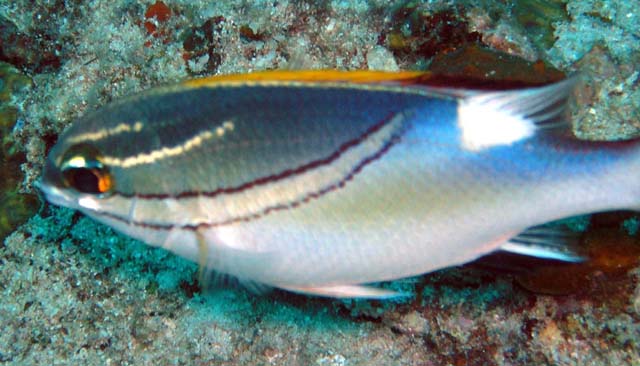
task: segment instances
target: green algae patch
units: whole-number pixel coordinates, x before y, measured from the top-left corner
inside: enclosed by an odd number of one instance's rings
[[[7,63],[0,63],[0,139],[3,143],[0,152],[0,239],[3,239],[13,230],[36,212],[38,205],[38,199],[33,195],[19,193],[20,184],[23,178],[20,166],[25,160],[24,154],[19,152],[15,143],[11,137],[11,130],[16,127],[17,119],[17,108],[12,105],[13,94],[30,83],[29,79]]]
[[[548,49],[552,47],[555,42],[555,38],[554,34],[555,30],[554,24],[558,22],[565,22],[569,21],[569,16],[566,8],[567,4],[567,0],[527,0],[525,1],[516,2],[513,11],[518,22],[532,39],[536,46],[542,49]]]

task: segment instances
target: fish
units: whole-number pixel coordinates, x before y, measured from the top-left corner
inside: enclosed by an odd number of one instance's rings
[[[82,116],[63,132],[47,157],[39,186],[50,203],[75,209],[129,236],[197,262],[200,267],[252,283],[310,295],[344,298],[389,298],[400,294],[370,284],[414,276],[470,262],[491,252],[502,251],[566,261],[581,261],[581,255],[570,247],[571,234],[543,224],[571,216],[617,209],[637,209],[640,201],[640,146],[637,141],[599,142],[577,140],[570,132],[571,118],[567,111],[578,78],[574,77],[547,85],[503,90],[482,90],[429,84],[426,72],[322,71],[273,71],[203,78],[157,87],[113,102]]]

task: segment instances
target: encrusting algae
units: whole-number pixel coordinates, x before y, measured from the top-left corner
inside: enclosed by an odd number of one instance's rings
[[[20,189],[23,177],[20,165],[25,162],[25,156],[10,137],[11,133],[17,122],[17,109],[12,104],[12,99],[15,92],[29,85],[30,80],[9,64],[0,61],[0,140],[2,144],[0,151],[0,240],[35,213],[38,206],[38,199],[32,194],[21,193]]]

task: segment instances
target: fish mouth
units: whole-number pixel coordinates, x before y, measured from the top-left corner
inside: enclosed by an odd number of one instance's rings
[[[62,190],[54,186],[45,183],[41,181],[37,181],[35,185],[44,195],[47,201],[55,205],[68,207],[72,207],[73,200]]]

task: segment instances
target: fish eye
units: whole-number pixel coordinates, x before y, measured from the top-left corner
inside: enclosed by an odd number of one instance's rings
[[[61,159],[60,169],[65,185],[82,193],[95,194],[102,194],[110,192],[113,187],[113,178],[108,168],[101,162],[101,155],[98,150],[90,145],[84,144],[75,145],[68,149]]]

